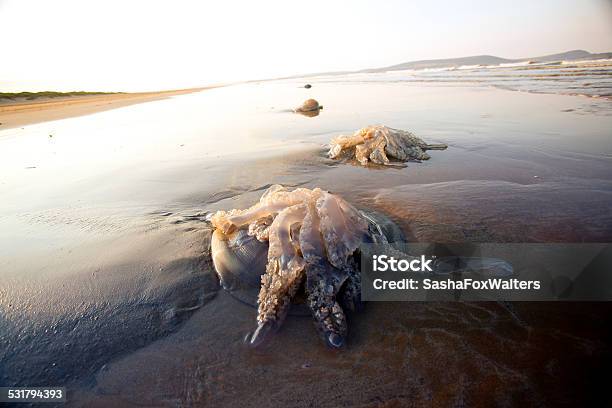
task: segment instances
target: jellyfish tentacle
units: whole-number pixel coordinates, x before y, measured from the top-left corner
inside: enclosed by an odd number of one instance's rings
[[[361,277],[356,264],[355,266],[346,271],[347,277],[345,284],[341,289],[339,297],[340,299],[340,303],[344,309],[352,312],[362,310],[363,308],[363,303],[361,300]]]
[[[291,261],[299,257],[296,252],[292,240],[291,232],[293,224],[301,224],[306,214],[307,209],[305,204],[298,204],[287,208],[280,212],[271,224],[269,231],[269,246],[268,257],[269,261],[279,260],[281,272],[285,271],[288,267]]]
[[[335,348],[343,347],[348,330],[346,318],[342,308],[336,299],[339,290],[346,279],[346,275],[332,266],[324,261],[317,263],[308,263],[306,267],[306,287],[308,294],[307,302],[314,318],[316,327],[328,346]]]
[[[309,189],[300,188],[290,191],[279,185],[273,185],[263,194],[258,203],[245,210],[218,211],[209,218],[215,228],[219,229],[226,234],[263,218],[275,216],[286,208],[302,203],[309,199],[312,193]]]
[[[270,228],[273,221],[273,216],[267,216],[269,217],[264,217],[257,220],[249,224],[248,231],[248,235],[256,237],[257,241],[263,242],[268,241]]]
[[[353,135],[349,136],[342,135],[335,138],[330,142],[330,146],[329,155],[331,159],[337,158],[344,152],[356,146],[364,143],[364,136],[358,132]]]
[[[268,264],[266,271],[261,280],[261,287],[258,299],[258,308],[257,327],[254,333],[246,339],[251,346],[257,346],[261,344],[269,333],[279,328],[282,324],[288,312],[291,303],[291,299],[297,291],[304,277],[304,265],[297,262],[290,263],[290,269],[283,274],[280,269],[280,263],[277,261]]]
[[[291,230],[293,225],[302,221],[306,212],[306,204],[299,204],[287,208],[278,214],[270,226],[269,237],[268,263],[266,267],[266,272],[262,277],[262,284],[258,300],[258,315],[257,320],[259,326],[267,326],[272,324],[276,327],[280,326],[287,314],[292,298],[297,291],[304,276],[304,260],[297,253],[291,241]],[[258,339],[251,339],[252,343]]]
[[[325,258],[325,250],[321,235],[320,226],[321,221],[316,208],[314,200],[310,200],[307,204],[306,210],[306,214],[303,220],[299,235],[300,250],[305,261],[309,263],[316,263]]]
[[[334,268],[327,260],[325,254],[325,247],[321,231],[321,220],[317,211],[316,204],[314,200],[309,203],[307,213],[304,219],[300,233],[300,241],[302,253],[306,263],[306,290],[308,294],[308,304],[314,319],[316,327],[328,346],[335,348],[342,347],[347,331],[346,319],[343,310],[336,298],[340,289],[345,285],[346,279],[349,275],[344,271]]]
[[[319,198],[316,203],[317,212],[320,218],[320,228],[326,250],[327,258],[334,267],[341,269],[346,266],[347,259],[352,255],[362,242],[364,237],[367,233],[368,227],[367,223],[357,210],[338,196],[324,192]]]
[[[371,152],[368,157],[371,162],[379,164],[384,165],[388,165],[390,161],[385,152],[386,142],[385,138],[379,137],[372,142],[372,147]]]

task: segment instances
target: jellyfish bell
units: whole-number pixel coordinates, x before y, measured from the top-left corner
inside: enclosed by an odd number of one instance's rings
[[[245,228],[226,234],[217,229],[213,233],[211,241],[211,254],[214,267],[218,275],[223,288],[244,302],[254,304],[252,297],[256,299],[257,293],[249,294],[255,287],[258,291],[260,283],[260,277],[265,271],[268,247],[267,243],[260,242],[255,236],[250,236]]]

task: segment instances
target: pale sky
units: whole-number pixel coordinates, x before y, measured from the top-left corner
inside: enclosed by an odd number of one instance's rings
[[[529,57],[577,49],[599,52],[612,51],[612,0],[418,1],[354,1],[318,0],[286,1],[220,0],[208,1],[52,0],[0,0],[0,91],[33,90],[113,90],[126,91],[186,88],[221,82],[272,77],[315,72],[379,67],[413,60],[489,54],[510,58]]]

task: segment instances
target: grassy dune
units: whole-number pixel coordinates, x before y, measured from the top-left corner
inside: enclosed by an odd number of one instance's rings
[[[12,100],[19,99],[34,100],[40,98],[49,98],[68,97],[77,96],[98,95],[115,94],[118,92],[93,92],[79,91],[67,92],[45,91],[39,92],[29,92],[7,93],[0,93],[0,100]]]

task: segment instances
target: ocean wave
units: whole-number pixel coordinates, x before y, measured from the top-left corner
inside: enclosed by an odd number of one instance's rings
[[[569,95],[578,95],[599,98],[612,98],[612,59],[595,60],[551,61],[542,62],[529,60],[495,65],[467,65],[416,69],[394,70],[379,72],[362,72],[343,75],[322,75],[311,79],[322,82],[404,82],[419,83],[460,84],[496,87],[511,90],[538,93],[549,93]]]

